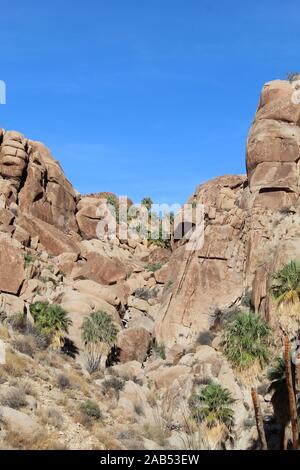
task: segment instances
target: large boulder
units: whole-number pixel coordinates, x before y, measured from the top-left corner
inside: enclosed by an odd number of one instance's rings
[[[12,294],[16,294],[19,292],[25,277],[24,264],[24,260],[20,248],[20,244],[16,241],[11,239],[7,236],[0,232],[0,291]]]
[[[125,280],[127,272],[125,265],[119,260],[114,258],[110,258],[102,255],[96,252],[89,252],[86,257],[86,262],[84,265],[79,271],[77,275],[77,279],[88,279],[96,282],[100,284],[109,285],[117,283],[118,281]]]
[[[40,242],[48,253],[54,256],[57,256],[63,253],[68,252],[79,254],[79,247],[75,240],[70,236],[67,235],[60,230],[54,226],[44,221],[33,216],[27,215],[23,215],[18,218],[18,224],[25,230],[33,237],[38,236]]]
[[[14,409],[6,406],[1,406],[0,411],[2,420],[15,432],[21,435],[32,435],[41,431],[41,429],[36,418],[23,412]]]
[[[117,347],[119,351],[119,359],[121,363],[125,363],[131,361],[144,362],[146,358],[149,351],[151,340],[151,334],[145,329],[141,327],[133,327],[120,331],[118,335],[117,342]]]

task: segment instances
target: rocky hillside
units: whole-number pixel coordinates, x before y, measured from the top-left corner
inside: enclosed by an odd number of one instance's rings
[[[300,105],[292,104],[293,85],[287,81],[275,81],[265,84],[247,143],[247,175],[226,175],[200,185],[188,201],[194,205],[203,204],[205,211],[205,243],[199,251],[187,251],[185,240],[175,241],[170,248],[136,240],[117,238],[105,241],[97,238],[97,227],[103,218],[107,201],[116,201],[116,196],[109,193],[80,195],[66,178],[59,164],[43,144],[29,140],[18,132],[0,130],[0,349],[5,357],[0,367],[1,423],[0,448],[75,448],[124,449],[163,448],[167,449],[220,448],[248,449],[258,445],[250,391],[251,386],[262,386],[261,398],[265,413],[273,417],[265,370],[260,367],[250,374],[252,381],[224,357],[221,337],[227,318],[243,306],[257,314],[274,329],[273,355],[281,349],[276,302],[268,295],[273,276],[287,261],[300,256],[300,207],[299,203]],[[191,416],[191,397],[195,397],[195,388],[211,383],[230,392],[233,401],[230,431],[223,420],[212,426],[201,422],[201,430]],[[82,332],[83,321],[98,311],[107,313],[116,328],[116,337],[107,342],[99,367],[92,367]],[[35,308],[38,302],[59,306],[71,320],[66,337],[57,344],[44,342]],[[272,431],[276,435],[276,419]]]

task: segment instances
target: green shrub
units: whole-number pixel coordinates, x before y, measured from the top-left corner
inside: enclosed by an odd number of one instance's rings
[[[271,333],[271,329],[258,315],[251,313],[240,313],[236,318],[225,326],[222,337],[222,342],[224,353],[228,360],[235,366],[242,369],[251,366],[258,360],[262,367],[268,362],[270,354],[269,349],[269,338]]]
[[[161,269],[162,265],[162,263],[160,262],[155,262],[157,263],[150,264],[146,266],[146,269],[149,271],[154,272],[160,269]]]
[[[192,395],[189,400],[189,405],[192,416],[197,422],[204,422],[210,428],[214,427],[218,424],[222,424],[226,425],[228,429],[234,424],[234,415],[232,407],[234,401],[229,390],[221,387],[220,385],[212,383],[199,389],[198,392]]]
[[[99,420],[102,418],[102,414],[100,409],[97,403],[91,400],[87,400],[80,405],[80,410],[83,415],[85,415],[90,418],[95,420]]]
[[[112,195],[108,195],[106,199],[107,201],[107,203],[112,214],[115,218],[118,223],[119,221],[119,206],[117,198]]]
[[[153,348],[153,349],[157,356],[164,360],[166,359],[166,353],[164,344],[154,343]]]
[[[29,266],[33,261],[33,257],[31,253],[27,252],[25,253],[24,254],[24,259],[25,267]]]

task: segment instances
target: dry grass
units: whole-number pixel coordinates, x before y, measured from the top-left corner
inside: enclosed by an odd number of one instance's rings
[[[61,429],[63,425],[64,421],[63,415],[57,407],[56,408],[52,407],[53,408],[45,408],[41,410],[39,414],[40,416],[41,422],[46,425],[50,425],[58,429]]]
[[[20,337],[14,340],[12,343],[13,348],[23,354],[27,355],[32,358],[34,357],[36,350],[36,344],[33,338],[29,336],[27,337]]]
[[[19,388],[11,387],[1,399],[1,403],[5,406],[7,406],[11,408],[18,409],[26,406],[27,404],[26,396],[23,390]]]
[[[0,325],[0,339],[8,339],[9,337],[9,332],[6,326],[4,325]]]
[[[59,437],[56,432],[49,434],[45,432],[40,432],[33,435],[20,434],[15,431],[11,429],[8,429],[5,435],[4,441],[8,449],[19,450],[63,450],[67,448],[59,442]]]
[[[112,432],[104,431],[106,430],[102,429],[98,426],[94,426],[93,429],[93,435],[98,439],[100,443],[104,446],[105,450],[124,450],[124,448],[120,442],[114,438]]]
[[[170,434],[167,428],[164,420],[160,414],[158,408],[153,409],[153,419],[149,422],[144,425],[144,437],[151,440],[155,442],[160,446],[163,447],[166,445],[166,441]]]
[[[76,388],[82,392],[84,396],[89,397],[92,395],[90,393],[88,379],[79,375],[79,374],[75,372],[69,375],[70,382],[71,382],[73,387],[76,389]]]
[[[6,363],[3,367],[4,371],[9,375],[13,377],[20,377],[24,375],[24,372],[28,372],[30,371],[29,364],[25,358],[17,355],[10,351],[7,351],[6,356]]]
[[[256,360],[252,365],[245,369],[240,369],[236,368],[234,369],[236,377],[241,383],[247,387],[255,386],[258,382],[258,377],[262,372],[262,368],[258,360]]]
[[[7,373],[4,369],[3,366],[0,365],[0,385],[8,381],[9,377]]]

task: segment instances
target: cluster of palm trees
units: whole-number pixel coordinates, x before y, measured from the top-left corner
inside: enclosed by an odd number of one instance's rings
[[[111,316],[104,311],[97,311],[92,313],[84,319],[81,328],[81,334],[85,349],[86,358],[88,369],[92,372],[96,371],[101,365],[101,361],[105,360],[109,351],[115,342],[117,337],[118,329]],[[59,304],[51,304],[46,301],[38,301],[30,306],[30,312],[34,320],[36,326],[40,333],[49,339],[49,343],[54,347],[60,349],[63,347],[72,322],[67,313]]]
[[[269,371],[268,377],[271,382],[269,391],[273,393],[272,398],[272,402],[274,410],[279,418],[282,426],[282,447],[285,451],[288,447],[287,427],[291,423],[292,433],[292,447],[295,451],[299,449],[299,423],[297,405],[300,399],[300,356],[296,349],[292,355],[291,348],[291,342],[288,334],[291,335],[291,331],[287,332],[283,330],[284,336],[284,353],[283,358],[278,358],[276,366]],[[294,327],[294,331],[292,332],[293,340],[298,339],[299,332],[300,310],[300,264],[297,260],[292,260],[273,276],[270,289],[270,293],[277,304],[280,315],[286,316],[293,315],[295,319]],[[262,415],[256,390],[252,388],[252,398],[255,412],[257,428],[262,449],[267,450],[267,442],[265,434]]]

